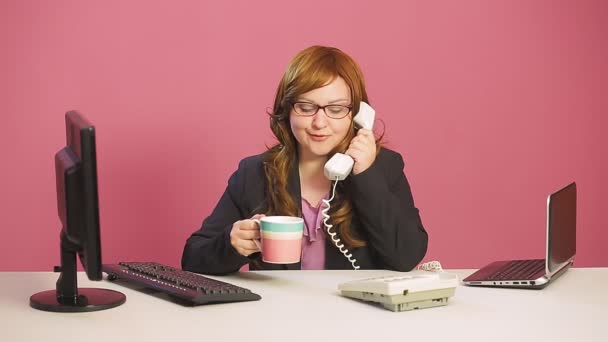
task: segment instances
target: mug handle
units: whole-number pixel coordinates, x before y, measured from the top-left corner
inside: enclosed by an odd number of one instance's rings
[[[261,242],[256,239],[251,240],[253,241],[258,248],[260,252],[262,251]],[[261,221],[258,219],[252,219],[258,226],[261,230]],[[260,236],[261,238],[261,235]]]

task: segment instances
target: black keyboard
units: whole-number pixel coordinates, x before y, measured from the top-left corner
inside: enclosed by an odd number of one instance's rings
[[[506,264],[486,279],[489,280],[534,280],[535,275],[539,272],[545,269],[545,259],[534,259],[532,260],[513,260]]]
[[[195,305],[215,303],[250,301],[262,299],[259,295],[252,292],[248,289],[206,277],[202,275],[185,271],[172,267],[153,262],[121,262],[117,264],[104,264],[101,269],[107,273],[109,280],[121,279],[163,292],[182,300],[186,304]]]

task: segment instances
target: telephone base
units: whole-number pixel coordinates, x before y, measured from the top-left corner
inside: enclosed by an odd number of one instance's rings
[[[342,295],[348,297],[381,304],[385,308],[395,312],[444,306],[448,304],[448,298],[454,295],[455,291],[455,288],[445,288],[440,289],[411,293],[407,293],[395,295],[387,295],[375,293],[359,291],[341,291]]]

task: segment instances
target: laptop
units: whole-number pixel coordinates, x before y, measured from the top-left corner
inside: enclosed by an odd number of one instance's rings
[[[545,259],[516,260],[498,261],[490,263],[464,279],[462,283],[472,286],[481,286],[542,289],[565,272],[573,264],[576,251],[576,200],[577,196],[576,183],[574,182],[549,195],[547,201],[546,254]]]

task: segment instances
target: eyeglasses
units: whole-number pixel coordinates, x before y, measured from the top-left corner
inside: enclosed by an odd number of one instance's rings
[[[307,102],[294,102],[292,106],[296,114],[300,116],[313,116],[320,110],[318,109],[323,109],[324,113],[330,118],[335,119],[340,119],[345,117],[349,114],[353,106],[333,105],[320,106],[316,104]]]

